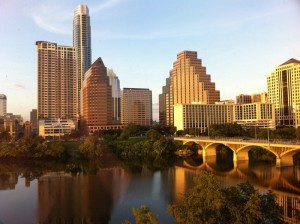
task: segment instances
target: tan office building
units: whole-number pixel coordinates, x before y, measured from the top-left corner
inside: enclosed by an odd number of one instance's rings
[[[202,60],[197,58],[197,52],[193,51],[183,51],[177,54],[177,60],[173,64],[173,68],[170,72],[170,85],[166,84],[166,88],[171,88],[168,90],[164,90],[170,94],[170,97],[162,96],[159,99],[165,101],[159,104],[161,105],[170,105],[168,109],[166,106],[165,114],[166,113],[165,117],[172,117],[173,119],[163,121],[166,125],[173,125],[173,121],[174,117],[172,107],[177,104],[189,104],[193,103],[206,104],[213,104],[216,102],[220,101],[220,92],[215,89],[215,83],[211,82],[211,77],[206,72],[206,68],[202,66]],[[163,109],[160,109],[162,113]]]
[[[268,94],[268,101],[275,104],[276,126],[292,126],[296,128],[300,127],[300,61],[292,58],[284,63],[275,68],[267,78]]]
[[[54,119],[61,118],[76,119],[77,115],[77,82],[76,75],[75,54],[75,50],[73,47],[65,46],[60,46],[55,43],[53,43],[42,41],[36,41],[38,60],[38,66],[37,70],[38,74],[38,119],[46,119],[44,118]]]
[[[112,92],[112,88],[109,82],[109,78],[107,75],[107,69],[104,64],[101,58],[98,58],[91,66],[89,70],[85,74],[85,78],[83,82],[82,93],[82,101],[81,112],[82,124],[84,125],[86,133],[91,134],[105,126],[113,124],[113,107]]]
[[[243,126],[244,127],[257,127],[262,128],[275,129],[276,128],[275,121],[275,109],[274,104],[268,103],[251,103],[247,104],[237,104],[233,106],[234,108],[234,112],[233,121]]]
[[[124,88],[121,92],[121,123],[125,125],[130,123],[132,124],[148,126],[152,125],[152,91],[148,89],[140,88]]]
[[[260,128],[264,128],[275,129],[275,112],[274,105],[269,103],[261,103],[239,104],[235,104],[231,102],[216,102],[216,104],[180,104],[174,105],[174,126],[177,127],[177,130],[196,129],[201,133],[205,132],[210,125],[216,124],[237,123],[246,128],[251,126]]]
[[[174,126],[178,129],[176,130],[197,129],[201,133],[206,132],[210,125],[217,124],[224,124],[233,122],[233,104],[175,104],[174,107]]]

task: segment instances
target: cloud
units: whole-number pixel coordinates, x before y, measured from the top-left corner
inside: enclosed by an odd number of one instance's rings
[[[7,86],[8,88],[16,90],[14,89],[26,89],[26,87],[20,84],[16,83],[8,83]]]
[[[62,5],[54,4],[53,3],[49,4],[41,3],[43,4],[38,4],[33,7],[30,11],[28,16],[30,17],[37,26],[46,31],[51,33],[55,33],[67,35],[71,35],[72,33],[72,28],[69,27],[73,17],[73,10],[69,10],[67,6],[66,5]]]
[[[27,88],[23,85],[13,82],[8,81],[4,81],[0,86],[4,87],[5,90],[5,88],[15,90],[25,89]]]
[[[273,11],[268,12],[260,13],[246,17],[229,21],[230,22],[221,23],[221,27],[225,29],[231,28],[240,27],[247,23],[249,23],[255,21],[262,21],[265,19],[272,17],[277,16],[283,13],[285,13],[290,10],[286,8],[280,8]]]
[[[46,31],[51,33],[55,33],[67,35],[72,35],[72,27],[70,27],[70,24],[73,19],[73,14],[75,7],[71,9],[69,5],[56,5],[52,3],[47,4],[43,3],[36,6],[30,12],[29,16],[37,26]],[[106,2],[92,6],[88,6],[90,10],[90,14],[91,14],[114,7],[115,7],[125,0],[108,0]]]
[[[105,2],[94,6],[90,8],[90,13],[92,14],[97,12],[102,11],[109,8],[112,8],[118,5],[124,1],[125,0],[109,0]]]
[[[69,29],[65,29],[57,25],[58,23],[51,24],[51,22],[46,18],[45,17],[33,14],[32,16],[31,16],[36,25],[41,28],[49,32],[53,33],[57,33],[62,34],[69,35],[71,34],[71,30]]]

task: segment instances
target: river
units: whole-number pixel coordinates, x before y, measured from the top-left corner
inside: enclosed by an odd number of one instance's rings
[[[87,168],[78,170],[70,164],[66,165],[41,164],[37,165],[31,164],[0,163],[0,223],[10,224],[19,223],[105,223],[119,224],[126,220],[133,222],[132,208],[138,208],[143,204],[151,208],[154,214],[158,216],[159,223],[174,223],[174,219],[167,211],[167,204],[179,201],[182,194],[189,188],[193,186],[193,177],[203,169],[214,173],[220,181],[223,186],[232,186],[248,180],[260,191],[272,190],[277,196],[278,203],[284,207],[285,220],[289,223],[297,223],[293,208],[300,207],[295,198],[300,198],[300,167],[287,167],[279,169],[272,165],[265,164],[261,165],[249,165],[247,161],[236,164],[216,163],[216,157],[210,157],[205,164],[198,160],[188,159],[180,161],[176,165],[160,170],[155,170],[142,167],[131,169],[121,164],[116,160],[108,157],[99,166],[91,165]]]

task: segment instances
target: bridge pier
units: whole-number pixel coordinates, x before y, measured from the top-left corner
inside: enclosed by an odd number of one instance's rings
[[[238,158],[237,160],[237,155],[235,151],[233,151],[233,161],[236,162],[237,162]]]
[[[286,166],[291,166],[295,165],[293,163],[293,158],[291,155],[290,157],[286,156],[282,158],[277,157],[276,160],[276,167],[278,168]]]

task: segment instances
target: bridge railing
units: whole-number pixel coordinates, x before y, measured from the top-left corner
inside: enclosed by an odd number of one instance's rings
[[[262,143],[277,144],[296,145],[300,145],[300,141],[299,140],[289,139],[267,139],[253,138],[243,137],[245,138],[239,137],[218,137],[200,136],[188,136],[190,137],[184,136],[177,136],[173,138],[175,139],[178,138],[189,140],[187,139],[193,140],[191,139],[208,140],[225,141],[244,142]]]

